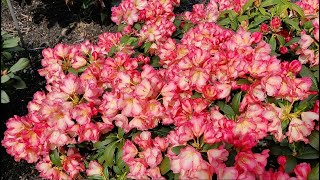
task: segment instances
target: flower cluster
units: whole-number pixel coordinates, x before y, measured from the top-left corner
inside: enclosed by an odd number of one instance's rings
[[[270,23],[270,27],[266,24],[259,26],[260,32],[249,32],[242,26],[236,31],[225,29],[216,24],[219,14],[226,10],[233,10],[240,14],[246,1],[210,1],[206,6],[202,4],[194,5],[193,11],[183,13],[176,17],[172,9],[181,2],[174,0],[124,0],[116,7],[112,7],[112,19],[118,26],[123,26],[122,33],[104,33],[99,36],[97,46],[88,41],[75,45],[59,44],[43,51],[42,69],[38,71],[47,81],[46,92],[37,92],[28,106],[29,113],[22,117],[15,116],[8,120],[5,135],[2,144],[17,161],[23,159],[31,163],[36,163],[41,177],[48,179],[76,179],[80,177],[97,177],[108,180],[109,175],[138,179],[165,179],[176,175],[180,179],[211,179],[215,176],[219,179],[306,179],[311,170],[310,164],[301,161],[288,170],[289,159],[300,153],[294,147],[302,144],[314,146],[309,137],[315,130],[319,130],[319,100],[314,101],[315,91],[311,89],[315,82],[309,77],[300,77],[305,63],[316,66],[320,63],[308,51],[312,43],[318,43],[318,32],[313,31],[312,37],[303,31],[296,53],[300,55],[298,59],[290,61],[278,58],[272,54],[273,47],[263,38],[269,31],[280,32],[282,25],[279,17],[274,17]],[[267,166],[269,159],[276,155],[270,147],[261,145],[267,138],[275,144],[289,143],[293,148],[292,156],[277,156],[276,166]],[[184,29],[181,39],[176,40],[173,34],[182,28]],[[313,13],[315,10],[301,2],[304,10]],[[319,29],[319,18],[312,21],[315,29]],[[174,24],[179,17],[182,24]],[[191,26],[186,28],[186,24],[191,22]]]

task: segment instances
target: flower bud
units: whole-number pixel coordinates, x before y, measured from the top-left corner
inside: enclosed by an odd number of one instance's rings
[[[279,50],[281,54],[286,54],[288,51],[287,47],[283,46],[281,46]]]
[[[268,34],[269,30],[269,26],[266,24],[264,23],[260,25],[260,32],[264,34]]]
[[[281,25],[281,19],[280,18],[276,16],[276,17],[273,18],[270,23],[271,29],[274,31],[278,31],[280,29]]]

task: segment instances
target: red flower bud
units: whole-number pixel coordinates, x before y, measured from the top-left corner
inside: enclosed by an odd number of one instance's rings
[[[269,26],[266,24],[264,23],[260,25],[260,32],[264,34],[267,34],[269,31]]]
[[[95,61],[98,57],[98,53],[94,51],[93,53],[92,51],[92,57]]]
[[[272,29],[272,30],[276,31],[280,29],[281,25],[281,21],[279,17],[275,16],[277,17],[275,17],[271,20],[270,25]]]
[[[286,54],[288,51],[287,47],[283,46],[281,46],[280,49],[279,49],[281,54]]]
[[[296,60],[292,60],[294,61],[290,62],[289,67],[289,71],[296,73],[300,72],[301,68],[302,70],[302,66],[300,62],[301,61]]]

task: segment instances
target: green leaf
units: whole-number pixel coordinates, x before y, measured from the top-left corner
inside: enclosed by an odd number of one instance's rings
[[[319,179],[319,163],[317,163],[317,165],[311,169],[311,171],[308,175],[307,180],[314,180]]]
[[[141,28],[141,24],[137,23],[135,23],[134,28],[138,31],[140,31],[142,27]]]
[[[117,47],[113,45],[110,49],[109,53],[108,51],[108,56],[111,57],[113,56],[117,48],[115,48]]]
[[[143,47],[144,49],[144,53],[147,53],[149,49],[153,43],[151,42],[146,42],[147,43],[144,43]]]
[[[233,109],[232,110],[231,106],[227,105],[226,103],[222,101],[218,101],[217,103],[217,107],[218,105],[220,109],[229,119],[234,119],[235,115],[235,113]]]
[[[195,93],[190,97],[194,99],[197,98],[202,98],[202,94],[197,92],[193,92]]]
[[[185,23],[182,28],[184,31],[185,32],[186,32],[195,25],[191,24],[193,23]]]
[[[289,46],[295,43],[297,43],[300,39],[300,37],[293,37],[290,41],[283,45],[285,46]]]
[[[270,154],[273,155],[279,156],[280,155],[284,155],[288,156],[292,155],[292,151],[289,149],[291,148],[285,147],[278,145],[274,144],[276,145],[271,146],[270,149]]]
[[[248,80],[246,79],[240,79],[238,80],[237,81],[237,85],[245,84],[249,84],[248,85],[252,83]]]
[[[205,145],[201,148],[204,150],[216,149],[223,144],[221,143],[223,142],[216,142],[218,143],[210,144],[203,144]]]
[[[175,19],[174,22],[173,22],[176,28],[179,28],[181,24],[181,20],[177,19]]]
[[[1,103],[9,103],[10,101],[10,99],[6,92],[3,90],[1,90]]]
[[[99,141],[93,144],[93,147],[96,149],[104,148],[104,147],[112,142],[114,142],[117,138],[113,136],[114,137],[108,137],[104,140],[103,141]]]
[[[180,150],[186,146],[184,145],[180,145],[182,146],[176,146],[171,149],[173,153],[174,152],[177,156],[178,155],[180,154]]]
[[[241,100],[242,91],[241,91],[237,93],[232,99],[231,105],[233,110],[234,110],[235,114],[239,114],[239,107]]]
[[[265,0],[267,1],[262,1],[261,5],[260,6],[260,7],[264,7],[276,5],[280,3],[280,1],[278,0]]]
[[[244,5],[242,8],[242,12],[245,12],[248,8],[248,7],[252,6],[252,3],[256,0],[248,0]],[[241,21],[240,20],[240,22],[241,22]]]
[[[59,153],[57,149],[53,149],[55,150],[51,150],[49,156],[51,161],[55,166],[60,167],[62,166],[60,159],[60,157]]]
[[[88,179],[91,180],[105,180],[102,176],[98,175],[91,175],[93,176],[88,176]]]
[[[118,128],[118,135],[119,139],[123,138],[123,136],[125,133],[123,129],[119,127]]]
[[[221,26],[224,26],[230,24],[231,22],[229,18],[225,18],[219,21],[218,22],[217,24]]]
[[[299,104],[295,107],[294,108],[294,112],[301,111],[299,112],[304,112],[312,109],[316,100],[318,99],[318,95],[316,94],[313,94],[309,95],[309,97],[305,99],[304,100],[299,102]]]
[[[163,137],[167,136],[172,129],[169,127],[160,127],[162,128],[157,129],[159,128],[153,129],[155,130],[151,132],[158,136]]]
[[[165,156],[162,161],[159,167],[160,169],[161,175],[163,175],[170,171],[170,161],[168,157],[166,156]]]
[[[288,173],[292,172],[295,167],[297,164],[297,159],[295,157],[291,156],[287,156],[287,159],[285,167],[285,172]]]
[[[288,14],[287,9],[289,8],[289,4],[285,4],[283,5],[278,5],[277,9],[277,13],[276,14],[281,17],[286,17]]]
[[[270,14],[266,12],[265,8],[259,7],[258,9],[263,16]]]
[[[12,48],[18,46],[18,44],[20,40],[20,39],[19,37],[16,37],[8,39],[3,42],[2,47],[4,49],[8,48]]]
[[[26,58],[21,58],[8,70],[11,72],[15,72],[19,71],[23,69],[29,65],[29,60]]]
[[[248,29],[254,28],[255,27],[259,25],[265,21],[270,19],[270,17],[268,16],[259,16],[255,18],[253,22],[249,24]]]
[[[312,147],[318,151],[319,151],[319,131],[313,130],[309,137],[308,136],[309,142],[309,143]]]
[[[123,168],[124,164],[125,165],[122,159],[123,149],[124,143],[122,140],[122,142],[118,144],[117,149],[116,158],[115,162],[118,167]]]
[[[159,65],[160,58],[157,56],[153,56],[151,59],[151,66],[153,66],[155,68],[161,67],[160,63]]]
[[[249,16],[247,15],[240,15],[242,16],[238,16],[237,18],[239,22],[245,21],[249,19]]]
[[[119,143],[119,141],[115,141],[111,143],[105,148],[104,159],[107,166],[110,167],[114,164],[114,153],[118,143]]]
[[[304,65],[303,65],[301,70],[299,74],[300,74],[301,77],[307,77],[311,78],[311,79],[313,83],[312,87],[313,85],[317,90],[318,92],[318,84],[317,80],[314,75],[310,70],[309,68],[308,68]]]
[[[120,40],[120,43],[125,44],[127,44],[125,43],[129,40],[130,36],[126,35],[124,36],[122,36]]]
[[[301,17],[305,17],[303,10],[301,7],[294,3],[290,3],[290,7],[289,8],[297,12]]]
[[[319,81],[319,70],[318,70],[314,72],[314,75],[317,80],[318,83]]]
[[[228,159],[225,163],[227,167],[233,166],[235,162],[235,158],[237,154],[237,151],[234,149],[232,149],[229,153]]]
[[[303,28],[305,29],[309,29],[313,28],[312,21],[313,20],[310,20],[304,23],[303,24]]]
[[[75,75],[78,75],[78,71],[77,71],[73,68],[69,68],[68,71],[69,72]]]
[[[128,25],[124,24],[120,24],[117,29],[118,32],[122,32],[124,28],[125,27]]]
[[[4,52],[6,51],[2,52],[1,52],[4,58],[8,60],[11,60],[12,58],[12,56],[10,52]]]
[[[297,155],[296,158],[301,159],[318,159],[319,157],[319,151],[318,151],[310,146],[306,146],[304,150],[301,154]]]
[[[25,89],[27,87],[25,83],[20,77],[15,75],[13,78],[15,79],[15,81],[13,85],[14,88],[19,89]]]
[[[278,34],[276,34],[276,36],[280,44],[280,45],[284,45],[285,44],[285,40],[284,37]]]
[[[2,75],[1,78],[1,83],[3,83],[7,82],[10,78],[10,75],[9,77],[6,73],[6,75]]]
[[[299,20],[298,19],[296,20],[289,19],[288,17],[283,20],[287,25],[289,25],[294,29],[298,31],[300,31],[301,30],[299,26]]]
[[[272,35],[269,41],[269,43],[273,52],[275,51],[276,47],[276,41],[274,35]]]
[[[288,126],[290,121],[288,120],[290,119],[286,119],[281,121],[281,126],[282,130],[285,130]]]

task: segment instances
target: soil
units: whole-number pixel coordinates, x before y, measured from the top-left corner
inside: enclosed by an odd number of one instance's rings
[[[116,25],[109,21],[110,17],[107,16],[105,22],[101,22],[99,13],[90,13],[99,11],[99,9],[94,9],[91,11],[82,11],[81,4],[77,3],[82,1],[77,1],[67,6],[63,0],[32,0],[32,2],[25,2],[28,0],[23,0],[23,2],[11,1],[18,21],[19,27],[22,33],[27,50],[16,54],[14,60],[10,62],[5,62],[6,66],[14,64],[16,60],[22,57],[26,57],[30,59],[30,66],[18,74],[25,82],[28,88],[21,90],[17,90],[7,91],[10,97],[10,103],[1,105],[0,134],[0,138],[2,141],[6,129],[5,122],[14,115],[22,116],[27,114],[27,103],[31,101],[35,92],[44,90],[45,83],[45,79],[38,74],[37,70],[41,68],[41,61],[42,57],[41,52],[43,48],[52,47],[59,43],[63,43],[70,44],[79,43],[87,39],[95,41],[99,34],[108,31],[116,31]],[[6,153],[5,148],[0,145],[0,180],[16,180],[20,179],[25,180],[41,179],[36,169],[34,164],[29,164],[25,161],[17,162],[11,156]],[[7,6],[2,4],[1,9],[1,29],[17,36],[17,32],[14,26],[13,21]],[[110,13],[106,13],[110,16]]]

